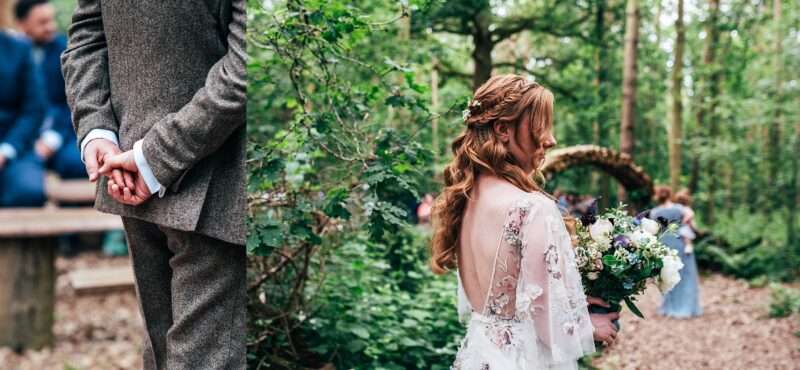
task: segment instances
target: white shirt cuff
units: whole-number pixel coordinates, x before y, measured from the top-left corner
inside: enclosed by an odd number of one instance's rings
[[[41,133],[41,139],[45,145],[49,148],[54,151],[58,151],[63,144],[63,140],[62,136],[57,132],[53,130],[47,130]]]
[[[112,131],[104,129],[92,129],[86,136],[81,143],[80,150],[81,160],[84,161],[84,150],[86,145],[91,141],[95,139],[105,139],[110,141],[114,143],[119,147],[119,142],[116,134]]]
[[[147,162],[142,149],[142,140],[140,140],[135,142],[133,147],[134,157],[139,173],[152,194],[159,193],[159,197],[163,197],[163,192],[161,191],[164,187],[160,184],[154,175],[151,168]]]
[[[4,157],[9,160],[13,159],[16,157],[17,153],[16,149],[10,144],[6,143],[0,143],[0,154]]]

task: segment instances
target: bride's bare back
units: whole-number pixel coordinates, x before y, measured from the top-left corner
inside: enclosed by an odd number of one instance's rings
[[[507,182],[492,176],[481,176],[479,180],[465,211],[460,236],[460,244],[458,254],[458,271],[471,307],[478,312],[483,312],[489,290],[489,285],[492,278],[494,263],[507,214],[513,203],[528,194]]]

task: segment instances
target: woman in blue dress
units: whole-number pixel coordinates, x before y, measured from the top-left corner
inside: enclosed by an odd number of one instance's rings
[[[7,30],[10,25],[10,11],[6,1],[0,1],[0,207],[36,207],[44,204],[44,172],[42,160],[33,152],[33,143],[39,131],[46,107],[43,91],[32,57],[30,43],[17,36],[10,34]]]
[[[676,233],[665,233],[660,240],[667,246],[677,251],[684,265],[680,272],[681,280],[675,287],[664,296],[662,304],[659,310],[659,314],[669,317],[678,318],[688,318],[700,316],[702,312],[700,301],[698,270],[694,254],[688,249],[683,237]],[[659,205],[650,211],[650,218],[657,220],[664,224],[674,224],[681,226],[686,219],[687,210],[683,205],[672,203],[672,192],[668,187],[658,186],[655,191],[655,200]]]

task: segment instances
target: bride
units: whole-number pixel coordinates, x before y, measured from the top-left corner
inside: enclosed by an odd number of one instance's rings
[[[445,188],[435,207],[436,227],[432,247],[432,270],[439,275],[457,267],[459,279],[459,313],[468,323],[467,332],[452,368],[469,370],[576,369],[579,358],[594,351],[594,339],[610,346],[617,336],[611,322],[619,314],[589,315],[568,233],[555,203],[548,194],[544,193],[533,179],[544,159],[545,151],[556,145],[552,132],[553,94],[540,85],[515,75],[494,76],[478,89],[464,114],[466,129],[452,144],[454,158],[444,171]],[[602,301],[590,297],[589,302],[603,305]]]

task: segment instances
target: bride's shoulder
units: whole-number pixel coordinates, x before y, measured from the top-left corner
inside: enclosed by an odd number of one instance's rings
[[[513,194],[513,198],[506,202],[505,209],[506,214],[509,215],[521,213],[530,217],[533,217],[545,215],[550,215],[558,211],[555,201],[546,194],[538,191],[530,192],[519,191],[518,193]]]
[[[543,209],[548,210],[557,208],[554,200],[543,192],[527,192],[505,181],[494,179],[484,179],[479,186],[480,188],[478,193],[482,205],[480,208],[487,212],[498,215],[508,215],[522,211],[527,214],[536,209]]]

